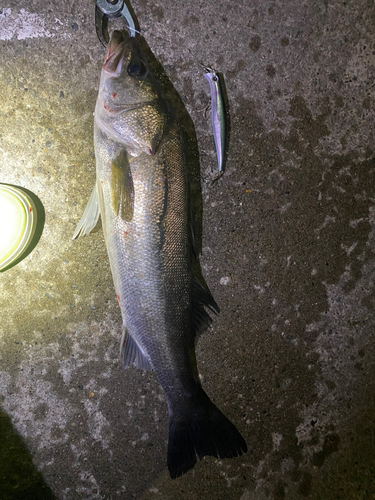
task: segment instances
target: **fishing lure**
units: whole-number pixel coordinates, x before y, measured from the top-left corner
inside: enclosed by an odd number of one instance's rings
[[[210,84],[211,102],[211,117],[213,133],[214,137],[217,156],[219,176],[221,176],[223,172],[226,140],[226,130],[225,109],[223,95],[218,72],[211,68],[204,66],[205,72],[204,76]]]

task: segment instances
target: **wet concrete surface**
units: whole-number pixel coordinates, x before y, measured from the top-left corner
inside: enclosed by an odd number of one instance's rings
[[[43,494],[60,499],[236,499],[240,500],[325,499],[375,499],[374,348],[375,207],[374,100],[375,41],[375,10],[373,2],[252,1],[241,4],[223,1],[187,2],[134,0],[131,5],[154,59],[160,64],[157,74],[178,106],[187,140],[189,165],[196,186],[197,150],[202,178],[202,273],[222,311],[197,345],[198,366],[205,390],[245,436],[249,450],[246,455],[229,461],[206,457],[184,476],[172,482],[166,469],[167,411],[165,398],[152,373],[122,368],[118,358],[121,323],[101,228],[75,242],[70,239],[96,180],[93,150],[93,114],[104,51],[94,33],[94,2],[26,2],[4,1],[0,13],[0,100],[0,182],[20,185],[34,192],[45,206],[45,227],[38,245],[24,261],[0,275],[0,393],[3,415],[0,480],[4,498],[29,498],[37,483]],[[217,69],[224,74],[230,114],[230,137],[225,175],[211,186],[217,168],[210,122],[202,111],[209,101],[209,90],[198,61]],[[15,476],[4,465],[12,451],[30,470],[14,462]],[[16,432],[22,444],[11,444]]]

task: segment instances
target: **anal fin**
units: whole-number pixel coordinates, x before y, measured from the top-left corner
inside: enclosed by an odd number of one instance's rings
[[[137,343],[124,327],[120,346],[120,357],[122,361],[124,369],[128,368],[128,367],[134,363],[138,369],[148,370],[151,371],[152,367],[150,362]]]

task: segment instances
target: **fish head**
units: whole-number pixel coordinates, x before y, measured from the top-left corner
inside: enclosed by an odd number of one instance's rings
[[[124,144],[130,154],[136,156],[144,152],[148,154],[154,155],[161,140],[165,126],[167,112],[157,84],[140,49],[138,42],[124,31],[114,31],[109,44],[103,65],[99,93],[95,110],[95,120],[98,126],[112,138]]]
[[[153,79],[148,67],[147,62],[141,51],[138,43],[134,37],[130,37],[126,31],[119,31],[117,30],[113,32],[108,48],[103,66],[103,70],[106,90],[110,90],[110,98],[114,92],[116,95],[113,99],[114,108],[120,105],[129,107],[156,99],[158,95],[154,85]]]

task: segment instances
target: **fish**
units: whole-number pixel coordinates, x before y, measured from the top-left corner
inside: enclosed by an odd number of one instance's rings
[[[211,120],[217,156],[219,177],[223,174],[226,140],[226,130],[225,109],[223,95],[220,82],[220,77],[218,72],[211,68],[203,66],[205,70],[204,76],[209,83],[211,98]]]
[[[94,139],[96,162],[96,182],[87,206],[72,238],[89,233],[95,227],[100,214],[116,294],[121,310],[123,322],[120,354],[124,368],[134,365],[140,369],[153,371],[166,396],[169,416],[169,433],[167,461],[170,477],[175,479],[193,468],[197,461],[207,455],[223,458],[240,456],[247,451],[246,442],[237,429],[212,402],[202,387],[198,372],[195,350],[196,339],[213,322],[209,313],[219,313],[219,308],[211,294],[194,275],[193,262],[197,258],[193,234],[188,178],[179,126],[174,110],[151,71],[136,39],[123,31],[115,30],[112,35],[103,66],[94,116]]]

